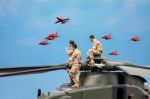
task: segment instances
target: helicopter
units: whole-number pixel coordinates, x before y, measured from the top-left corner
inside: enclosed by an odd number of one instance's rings
[[[43,93],[39,88],[37,94],[37,99],[150,99],[150,88],[145,85],[147,81],[142,77],[150,77],[150,67],[136,65],[131,63],[120,61],[110,61],[105,59],[101,57],[95,57],[94,59],[95,63],[94,65],[90,65],[88,60],[84,61],[81,62],[80,75],[80,86],[77,88],[71,88],[70,84],[66,83],[67,84],[62,84],[60,87],[55,90],[51,92]],[[4,68],[0,68],[0,77],[18,76],[20,75],[35,74],[44,73],[57,70],[64,70],[69,68],[68,63],[57,64],[59,65],[34,66],[12,67]]]

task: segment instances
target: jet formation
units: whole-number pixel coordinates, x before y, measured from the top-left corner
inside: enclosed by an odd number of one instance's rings
[[[51,43],[48,43],[48,40],[55,40],[58,36],[59,38],[58,33],[52,33],[48,35],[44,38],[46,39],[42,41],[38,44],[41,45],[47,45]],[[70,20],[69,18],[64,18],[56,17],[57,21],[56,20],[55,24],[59,23],[64,24]]]
[[[57,33],[52,33],[48,35],[44,38],[46,39],[42,41],[38,44],[41,45],[47,45],[51,43],[48,43],[48,40],[54,40],[58,37],[59,37]]]
[[[59,36],[57,32],[53,33],[51,33],[46,36],[45,38],[46,39],[40,42],[39,41],[39,45],[43,45],[44,46],[50,44],[48,41],[50,41],[55,40],[58,36],[59,38]],[[66,23],[71,19],[67,18],[56,17],[56,19],[55,24],[59,24],[57,23],[64,24]],[[100,37],[105,40],[109,40],[112,39],[112,35],[110,34],[106,34]],[[137,42],[141,40],[139,36],[134,36],[130,38],[130,41]],[[108,55],[115,56],[119,55],[117,50],[113,50],[115,51],[110,51]]]
[[[141,38],[138,36],[134,36],[130,38],[130,41],[136,42],[141,41]],[[100,37],[105,40],[109,40],[112,39],[112,35],[110,34],[106,34]],[[115,56],[119,55],[118,52],[119,51],[114,50],[116,51],[110,51],[108,55]]]

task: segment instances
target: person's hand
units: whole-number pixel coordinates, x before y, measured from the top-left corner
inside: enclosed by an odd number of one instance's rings
[[[69,67],[73,66],[72,65],[72,61],[69,60],[68,63]]]
[[[68,50],[67,46],[65,49]]]

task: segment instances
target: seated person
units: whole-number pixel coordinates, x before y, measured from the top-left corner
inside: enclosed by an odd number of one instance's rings
[[[103,48],[101,43],[96,39],[95,39],[94,35],[90,35],[89,39],[90,37],[90,39],[93,44],[92,48],[90,49],[89,50],[87,53],[89,61],[90,64],[94,64],[95,62],[94,61],[94,57],[97,56],[101,56],[102,52],[103,52]]]

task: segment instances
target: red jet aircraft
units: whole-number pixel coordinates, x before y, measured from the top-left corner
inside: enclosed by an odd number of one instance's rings
[[[116,51],[110,51],[109,55],[117,56],[118,54],[118,52]]]
[[[111,34],[107,34],[101,37],[106,40],[112,39],[112,38]]]
[[[47,45],[50,44],[46,41],[42,41],[38,44],[41,45]]]
[[[67,20],[71,20],[69,18],[65,19],[58,17],[57,18],[57,22],[56,20],[55,24],[59,23],[63,24],[67,22],[69,21]]]
[[[53,40],[57,38],[58,37],[59,37],[57,33],[51,33],[53,34],[50,34],[44,38],[48,40]]]
[[[135,36],[130,39],[130,40],[136,42],[142,40],[137,36]]]

